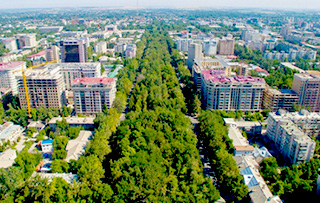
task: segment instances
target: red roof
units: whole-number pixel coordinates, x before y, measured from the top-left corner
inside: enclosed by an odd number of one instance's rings
[[[228,59],[237,59],[237,56],[231,55],[232,56],[227,56]]]
[[[25,63],[24,61],[14,61],[10,62],[0,62],[0,71],[3,70],[8,70],[13,69]]]
[[[44,56],[45,55],[45,51],[44,50],[39,52],[38,53],[27,56],[27,58],[31,58]]]
[[[73,80],[74,85],[75,84],[86,83],[95,83],[100,84],[98,83],[103,83],[105,84],[110,83],[114,81],[114,78],[109,78],[105,77],[101,78],[91,78],[86,77],[82,78],[77,78]]]
[[[268,71],[264,69],[260,68],[255,68],[255,71],[260,72],[264,72],[268,74]]]

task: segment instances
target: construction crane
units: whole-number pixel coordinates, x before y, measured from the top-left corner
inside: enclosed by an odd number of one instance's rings
[[[28,89],[26,76],[25,73],[25,69],[21,68],[23,69],[15,71],[13,72],[18,72],[22,71],[22,75],[23,81],[26,97],[27,107],[29,119],[30,118],[32,117],[31,112],[31,107],[29,93]],[[58,61],[54,60],[52,61],[51,61],[40,64],[33,66],[29,67],[28,66],[26,70],[29,69],[40,67],[44,66],[51,63],[55,63]]]

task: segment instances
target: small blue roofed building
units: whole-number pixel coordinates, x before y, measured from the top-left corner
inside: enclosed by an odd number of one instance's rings
[[[43,153],[53,153],[54,149],[53,148],[53,140],[45,140],[41,141],[41,148]]]

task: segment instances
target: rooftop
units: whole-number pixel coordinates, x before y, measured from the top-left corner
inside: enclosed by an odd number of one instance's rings
[[[114,78],[109,78],[105,77],[101,78],[91,78],[86,77],[82,78],[78,78],[73,80],[73,84],[77,84],[84,83],[89,84],[87,83],[95,84],[99,84],[101,83],[106,84],[114,82]]]
[[[68,124],[89,124],[93,125],[94,123],[94,119],[96,118],[92,117],[64,117],[66,120]],[[56,124],[57,121],[62,121],[63,118],[61,117],[55,117],[51,119],[48,123],[49,124]]]
[[[14,125],[13,123],[9,122],[6,123],[2,125],[0,125],[0,140],[5,139],[9,136],[15,131],[20,130],[22,131],[22,127],[18,125]]]
[[[79,176],[75,174],[61,173],[41,173],[33,172],[32,176],[30,177],[34,177],[38,175],[39,176],[42,178],[48,179],[49,184],[53,179],[59,177],[63,178],[67,183],[72,184],[73,184],[74,181],[77,181],[78,177]]]
[[[44,140],[40,143],[43,144],[52,144],[53,142],[53,140]]]
[[[39,52],[38,53],[27,56],[27,59],[30,59],[36,57],[40,57],[45,55],[45,50]]]
[[[320,78],[320,72],[318,71],[312,70],[310,70],[306,72],[313,76],[319,78]]]
[[[9,70],[17,68],[22,65],[26,63],[23,61],[12,61],[10,62],[0,62],[0,72],[5,70]]]
[[[203,70],[202,73],[204,76],[204,78],[205,80],[209,80],[213,82],[224,83],[258,83],[265,84],[265,80],[262,78],[247,76],[243,76],[229,77],[223,74],[222,74],[221,70],[220,72],[212,70]]]
[[[70,160],[78,160],[83,153],[84,153],[86,145],[87,145],[92,137],[92,133],[91,131],[87,131],[81,130],[77,138],[69,141],[66,147],[67,155],[65,159],[68,162],[70,162]]]
[[[293,70],[299,71],[297,72],[301,73],[305,73],[305,71],[304,70],[297,67],[292,64],[293,63],[287,62],[283,62],[280,64]]]

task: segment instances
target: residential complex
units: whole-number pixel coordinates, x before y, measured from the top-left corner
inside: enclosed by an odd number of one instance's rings
[[[72,81],[77,78],[81,78],[86,77],[90,78],[99,77],[101,76],[101,67],[100,63],[94,62],[96,63],[62,63],[50,64],[46,65],[46,67],[53,68],[59,68],[59,70],[63,76],[66,89],[70,90],[72,85]]]
[[[295,74],[294,77],[292,84],[292,90],[296,92],[299,96],[299,104],[304,106],[304,107],[308,108],[312,111],[317,111],[317,113],[320,109],[320,72],[318,71],[308,71],[307,73],[303,73]]]
[[[203,45],[204,49],[204,54],[207,56],[213,56],[217,54],[217,50],[218,42],[215,40],[207,40],[203,42],[204,46]]]
[[[37,46],[36,35],[37,34],[32,33],[30,34],[17,34],[17,35],[18,49],[21,49],[32,48],[36,46]]]
[[[60,72],[58,67],[40,67],[42,68],[27,69],[25,72],[31,108],[35,108],[37,109],[40,107],[51,108],[55,108],[60,109],[65,103],[65,97],[64,93],[65,89],[65,84],[63,79],[63,75]],[[17,77],[18,82],[19,98],[21,107],[27,109],[27,105],[26,94],[23,79],[21,75]]]
[[[213,110],[225,110],[230,111],[234,110],[251,111],[260,111],[262,106],[263,91],[264,91],[266,84],[264,79],[248,76],[243,76],[229,77],[224,74],[224,71],[208,70],[202,70],[202,80],[201,87],[202,99],[206,109]]]
[[[280,116],[274,113],[270,113],[268,118],[267,135],[269,139],[273,141],[280,152],[284,157],[288,158],[292,164],[297,164],[301,163],[305,161],[309,161],[313,157],[316,143],[293,122],[292,120],[283,118],[281,116],[282,112],[279,112]]]
[[[73,80],[72,87],[74,94],[74,107],[77,113],[86,114],[93,114],[102,112],[105,106],[110,109],[115,98],[116,88],[116,83],[114,78],[109,78],[103,77],[105,78],[80,78]]]
[[[280,110],[278,109],[292,110],[294,106],[298,104],[299,97],[293,90],[287,89],[283,89],[279,90],[270,88],[266,88],[264,92],[263,101],[263,107],[268,109],[274,112],[275,111]]]
[[[182,51],[188,52],[189,47],[192,42],[192,39],[182,38],[180,38],[176,40],[177,46],[177,50]]]
[[[60,43],[61,49],[61,61],[66,63],[69,62],[78,62],[82,63],[87,62],[87,48],[84,39],[70,38],[69,39],[65,39]]]
[[[13,95],[17,95],[18,93],[18,87],[16,77],[16,75],[20,73],[21,76],[21,71],[26,68],[26,62],[22,61],[15,61],[13,62],[1,62],[0,65],[0,88],[11,88]]]
[[[45,54],[47,62],[48,61],[55,61],[59,62],[60,61],[59,52],[60,48],[54,45],[45,50]]]

